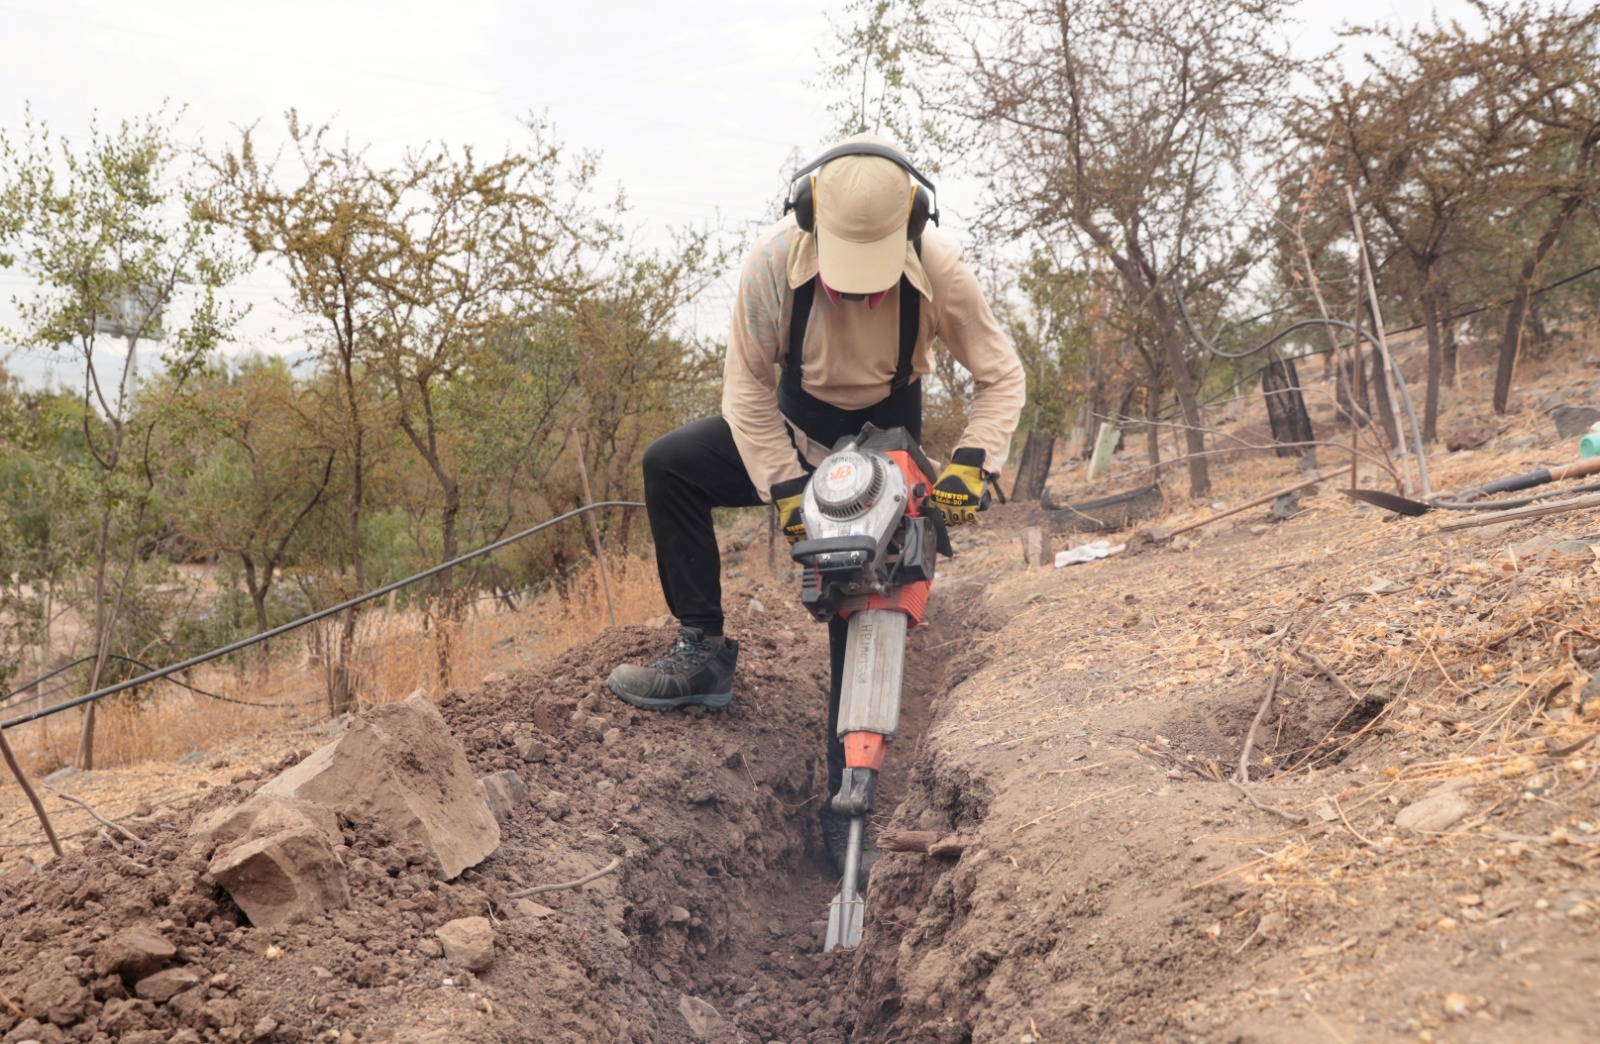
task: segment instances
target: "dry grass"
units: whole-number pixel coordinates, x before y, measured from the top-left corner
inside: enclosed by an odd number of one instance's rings
[[[598,574],[592,568],[573,575],[564,594],[548,591],[513,612],[486,598],[470,604],[461,620],[439,624],[414,610],[370,612],[359,621],[355,659],[364,707],[400,699],[421,687],[434,691],[475,685],[491,671],[531,667],[597,635],[609,625],[610,616]],[[213,695],[201,695],[175,683],[161,682],[135,700],[113,698],[103,703],[97,714],[95,767],[105,769],[173,762],[194,752],[218,751],[247,737],[304,727],[326,716],[326,670],[310,650],[328,643],[337,623],[325,620],[321,636],[305,635],[292,653],[279,647],[277,657],[266,669],[208,667],[189,673],[186,682]],[[7,732],[25,769],[36,778],[73,763],[84,716],[80,711],[69,711]],[[612,600],[618,625],[638,624],[666,613],[652,563],[623,555],[608,561]],[[9,775],[0,782],[0,807],[22,799]],[[440,677],[440,649],[449,647],[448,677]]]

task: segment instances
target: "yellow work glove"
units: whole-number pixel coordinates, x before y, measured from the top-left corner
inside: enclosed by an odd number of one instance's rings
[[[930,495],[931,502],[943,513],[947,524],[952,526],[975,521],[977,512],[987,507],[987,497],[984,490],[984,474],[982,469],[985,453],[982,449],[960,448],[955,451],[951,462],[940,474]]]
[[[802,512],[803,493],[809,481],[809,476],[802,476],[774,484],[771,488],[771,498],[777,513],[780,530],[791,546],[806,538],[806,530]]]

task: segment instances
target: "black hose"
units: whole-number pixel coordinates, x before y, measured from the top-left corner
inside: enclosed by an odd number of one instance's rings
[[[611,507],[645,507],[641,502],[605,501],[581,507],[419,573],[309,615],[211,651],[61,703],[0,722],[0,730],[11,728],[98,700],[249,647],[369,601],[508,545],[546,528],[596,509]]]

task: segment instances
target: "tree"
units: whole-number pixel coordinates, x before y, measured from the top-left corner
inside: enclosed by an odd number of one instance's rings
[[[217,301],[217,291],[240,269],[214,204],[175,142],[179,119],[166,113],[124,122],[108,133],[95,122],[77,146],[29,117],[20,141],[0,133],[0,192],[1,266],[19,265],[38,289],[18,304],[23,327],[10,335],[19,344],[74,354],[81,368],[82,433],[87,462],[62,468],[57,480],[82,496],[82,511],[92,520],[89,615],[94,663],[88,684],[97,688],[103,678],[120,612],[134,593],[140,541],[151,533],[151,497],[162,462],[151,452],[156,435],[181,405],[188,378],[200,369],[237,317]],[[137,354],[159,339],[166,380],[159,395],[138,396]],[[78,755],[79,766],[93,768],[94,706],[89,705]],[[123,342],[121,357],[107,343]]]
[[[1546,260],[1581,209],[1600,199],[1600,10],[1563,4],[1549,10],[1509,3],[1495,5],[1478,0],[1474,3],[1490,27],[1481,45],[1462,48],[1464,61],[1501,97],[1506,119],[1515,118],[1517,167],[1505,188],[1523,198],[1518,203],[1534,220],[1537,234],[1525,248],[1502,334],[1493,399],[1495,412],[1506,412],[1531,301]]]
[[[330,495],[337,450],[310,421],[304,410],[315,393],[300,388],[281,360],[248,360],[234,372],[208,375],[197,384],[190,427],[172,450],[188,457],[171,497],[175,524],[201,554],[226,554],[237,560],[253,610],[258,634],[269,629],[267,602],[283,569],[295,560],[306,528],[319,504]]]
[[[1042,496],[1052,462],[1055,439],[1068,435],[1075,408],[1109,392],[1094,386],[1108,375],[1096,363],[1102,361],[1105,336],[1101,286],[1094,273],[1065,266],[1048,247],[1038,247],[1016,278],[1023,299],[1011,305],[997,295],[1012,338],[1027,373],[1029,394],[1021,425],[1026,434],[1012,493],[1013,499],[1038,499]]]
[[[994,231],[1011,237],[1025,231],[1068,238],[1086,255],[1103,259],[1120,280],[1123,309],[1137,319],[1137,334],[1170,380],[1184,416],[1191,494],[1207,493],[1209,479],[1193,364],[1169,283],[1179,278],[1193,301],[1208,287],[1224,300],[1251,269],[1249,208],[1253,158],[1271,152],[1277,139],[1276,118],[1295,67],[1279,35],[1288,5],[1278,0],[1225,3],[1218,0],[927,0],[894,15],[908,39],[913,86],[920,106],[989,175]]]

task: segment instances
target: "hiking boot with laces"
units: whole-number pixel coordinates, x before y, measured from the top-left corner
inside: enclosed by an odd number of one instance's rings
[[[732,699],[732,682],[737,658],[738,641],[723,636],[707,637],[701,629],[680,625],[677,640],[665,656],[646,667],[629,664],[619,665],[608,678],[609,687],[624,702],[640,708],[662,710],[691,705],[718,708],[726,707]]]
[[[844,864],[847,855],[850,824],[850,817],[836,812],[825,805],[821,813],[822,833],[826,850],[839,876],[843,877],[845,870]],[[872,869],[883,853],[876,846],[869,830],[864,831],[858,880],[858,889],[864,893],[867,889]]]

